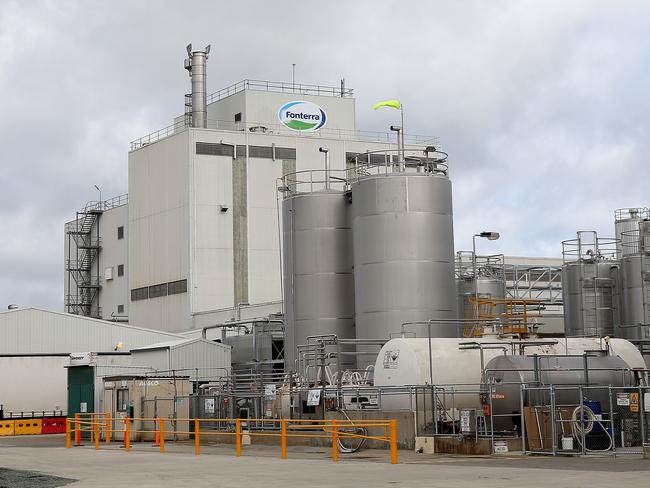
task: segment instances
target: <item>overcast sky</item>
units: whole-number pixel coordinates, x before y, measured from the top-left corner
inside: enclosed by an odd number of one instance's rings
[[[580,229],[597,230],[604,236],[612,236],[614,208],[649,205],[650,103],[650,2],[547,1],[407,1],[249,2],[29,1],[0,0],[0,158],[2,165],[0,200],[0,308],[9,303],[63,309],[63,226],[87,200],[97,199],[96,184],[107,198],[127,191],[127,153],[130,141],[170,123],[173,116],[181,112],[190,80],[182,68],[186,43],[213,44],[208,67],[209,92],[245,78],[291,81],[291,64],[296,62],[296,82],[336,85],[343,76],[356,93],[358,129],[384,131],[397,115],[389,110],[374,112],[370,106],[379,99],[397,98],[404,102],[407,132],[437,136],[450,157],[454,196],[456,249],[471,249],[471,234],[481,230],[500,230],[502,240],[482,243],[478,251],[527,256],[560,256],[561,242]]]

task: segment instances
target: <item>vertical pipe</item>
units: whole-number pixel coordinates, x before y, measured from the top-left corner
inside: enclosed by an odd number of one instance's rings
[[[549,389],[550,391],[551,425],[551,439],[552,453],[555,457],[556,451],[557,430],[555,414],[555,389],[553,385],[550,385]]]
[[[160,417],[159,421],[160,439],[160,452],[163,453],[165,452],[165,434],[164,419]]]
[[[391,460],[391,464],[398,464],[397,436],[397,420],[393,419],[390,422],[390,444]]]
[[[641,445],[645,445],[646,441],[645,428],[646,428],[645,424],[646,410],[649,406],[645,405],[644,399],[644,395],[641,386],[638,386],[639,410],[640,421],[641,437]]]
[[[236,449],[236,455],[237,457],[241,456],[241,421],[240,419],[236,419],[235,439]]]
[[[610,425],[612,441],[612,447],[615,458],[616,456],[616,444],[615,433],[614,418],[614,414],[612,398],[612,387],[608,386],[610,413],[609,411],[610,419]]]
[[[526,437],[525,420],[525,416],[524,393],[525,385],[523,382],[520,386],[520,416],[521,432],[520,430],[522,448],[521,446],[522,453],[526,454]]]
[[[281,455],[282,459],[287,459],[287,423],[286,419],[282,419],[281,422]]]
[[[579,420],[580,424],[581,450],[582,456],[586,454],[585,442],[584,421],[584,398],[583,387],[579,385],[580,413],[580,418]]]
[[[188,71],[191,79],[192,127],[207,128],[207,100],[206,77],[206,64],[211,46],[207,46],[203,51],[196,51],[192,52],[191,44],[187,46],[188,59],[185,60],[185,67]]]
[[[200,426],[199,419],[195,417],[194,421],[194,425],[195,447],[195,455],[200,455]]]
[[[338,429],[337,422],[334,418],[331,422],[332,424],[332,458],[333,462],[338,462]]]

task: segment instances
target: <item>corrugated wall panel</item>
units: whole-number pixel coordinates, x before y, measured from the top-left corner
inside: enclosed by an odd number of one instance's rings
[[[171,363],[173,369],[188,369],[187,373],[192,377],[196,374],[197,367],[201,378],[218,378],[226,375],[230,368],[230,348],[220,344],[207,341],[195,341],[173,347],[171,351]]]

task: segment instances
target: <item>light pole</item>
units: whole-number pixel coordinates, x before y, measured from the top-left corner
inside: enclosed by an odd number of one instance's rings
[[[328,148],[320,147],[318,151],[325,154],[325,189],[328,190],[330,189],[330,165],[329,150]]]
[[[473,245],[472,260],[472,266],[474,285],[474,296],[475,300],[474,307],[474,319],[479,319],[478,294],[478,280],[477,271],[476,248],[476,238],[478,237],[485,238],[492,241],[494,240],[498,240],[501,235],[497,232],[493,232],[483,231],[478,234],[473,235],[472,241]]]
[[[94,187],[99,193],[99,206],[101,210],[102,202],[102,196],[101,189],[96,185],[94,185]]]

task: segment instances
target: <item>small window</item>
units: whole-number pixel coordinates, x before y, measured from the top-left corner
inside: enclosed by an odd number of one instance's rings
[[[119,314],[123,314],[124,312],[124,305],[122,304],[117,306],[117,313]]]
[[[132,289],[131,292],[131,301],[135,301],[139,300],[148,299],[149,297],[149,287],[141,287],[143,288]]]
[[[128,407],[129,401],[129,390],[125,389],[117,389],[116,407],[116,411],[122,412],[126,412]]]
[[[117,272],[118,277],[120,277],[124,276],[124,266],[125,265],[122,264],[118,265]]]
[[[119,239],[123,239],[124,237],[124,228],[123,226],[119,226],[117,229],[117,238]]]
[[[149,298],[153,298],[165,296],[168,294],[167,283],[162,283],[164,284],[153,285],[149,287]]]
[[[187,292],[187,280],[178,280],[180,281],[176,281],[168,283],[168,294],[170,295],[174,294],[178,294]]]
[[[241,122],[242,116],[241,111],[240,113],[236,113],[234,116],[234,121],[237,122]]]

